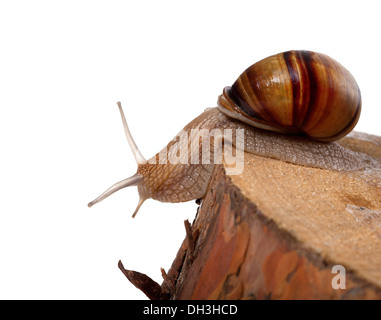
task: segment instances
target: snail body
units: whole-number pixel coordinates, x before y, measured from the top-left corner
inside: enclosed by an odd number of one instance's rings
[[[134,217],[145,200],[150,198],[165,202],[182,202],[202,198],[206,193],[215,163],[213,156],[217,149],[213,147],[221,137],[217,138],[214,133],[220,130],[231,130],[233,134],[231,141],[224,141],[253,154],[305,166],[337,171],[350,171],[362,169],[362,165],[353,152],[332,141],[342,138],[352,130],[358,121],[361,110],[361,94],[356,82],[351,74],[336,61],[324,55],[307,51],[289,51],[266,58],[246,69],[231,87],[226,87],[218,99],[217,108],[209,108],[192,121],[162,150],[147,161],[141,154],[130,133],[120,103],[118,103],[128,141],[138,164],[138,169],[135,175],[115,184],[88,205],[91,206],[126,186],[137,186],[140,198]],[[191,162],[193,156],[190,151],[206,140],[209,144],[211,138],[210,162],[205,163],[201,161]],[[244,133],[243,144],[237,145],[234,134],[239,131]],[[179,150],[188,150],[179,158]],[[162,163],[161,159],[171,160]],[[199,132],[205,135],[200,138]],[[182,136],[187,138],[178,139]]]

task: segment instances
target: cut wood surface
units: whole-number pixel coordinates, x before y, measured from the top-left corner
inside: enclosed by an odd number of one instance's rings
[[[355,172],[337,172],[299,166],[246,153],[243,174],[226,176],[225,165],[217,166],[207,193],[191,226],[187,225],[187,235],[170,269],[163,276],[165,280],[161,286],[162,291],[157,298],[184,299],[381,299],[381,138],[361,133],[354,133],[340,141],[343,146],[371,157],[374,167]],[[336,264],[345,267],[345,289],[333,289],[332,281],[336,274],[331,271]]]

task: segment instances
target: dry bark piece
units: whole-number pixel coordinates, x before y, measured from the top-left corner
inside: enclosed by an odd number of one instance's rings
[[[132,284],[143,292],[149,299],[154,300],[159,300],[166,299],[167,297],[166,293],[163,291],[161,286],[156,282],[143,273],[125,269],[121,261],[118,262],[118,267]]]
[[[168,276],[164,269],[162,267],[161,269],[161,273],[164,281],[162,285],[163,292],[164,291],[171,293],[169,294],[174,294],[176,289],[174,284]]]

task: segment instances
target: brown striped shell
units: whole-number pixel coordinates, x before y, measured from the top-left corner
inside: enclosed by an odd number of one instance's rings
[[[361,96],[359,88],[353,76],[339,63],[326,55],[309,51],[288,51],[264,59],[254,64],[244,71],[231,87],[226,87],[218,100],[218,106],[221,111],[231,117],[260,128],[278,132],[304,134],[315,140],[324,141],[332,141],[340,139],[351,131],[357,123],[361,110]]]

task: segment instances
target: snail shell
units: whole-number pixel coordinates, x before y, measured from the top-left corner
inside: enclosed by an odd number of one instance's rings
[[[347,69],[333,59],[323,54],[307,51],[289,51],[268,57],[254,64],[244,71],[231,87],[226,87],[218,100],[218,106],[221,111],[231,117],[260,128],[282,133],[303,134],[315,140],[322,141],[332,141],[340,139],[351,131],[358,121],[361,110],[361,96],[359,88],[354,78]]]

